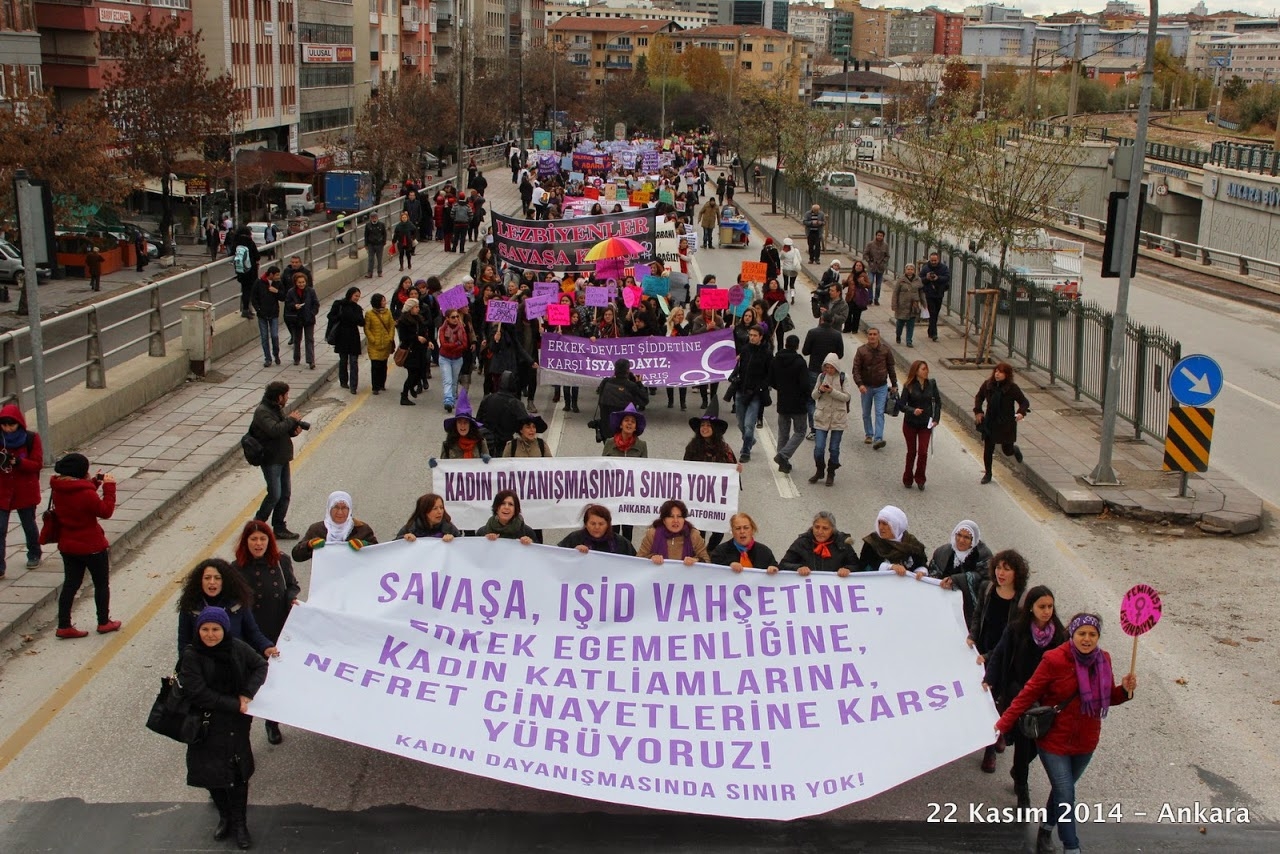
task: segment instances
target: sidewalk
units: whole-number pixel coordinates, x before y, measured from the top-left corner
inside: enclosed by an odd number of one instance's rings
[[[1216,471],[1190,475],[1186,498],[1177,497],[1179,475],[1163,472],[1163,448],[1146,441],[1118,440],[1113,450],[1113,467],[1123,484],[1118,487],[1094,487],[1083,480],[1095,467],[1100,449],[1101,410],[1090,401],[1075,401],[1067,389],[1049,384],[1047,373],[1014,364],[1020,386],[1031,402],[1031,415],[1019,425],[1018,435],[1025,462],[1020,466],[997,451],[996,458],[1014,469],[1021,469],[1026,479],[1067,515],[1098,514],[1105,509],[1143,520],[1198,525],[1201,530],[1213,533],[1246,534],[1260,529],[1264,511],[1262,500],[1229,476]],[[963,355],[963,331],[950,324],[954,317],[944,315],[939,324],[939,342],[930,342],[925,323],[918,321],[912,350],[893,342],[894,320],[886,298],[881,306],[870,306],[863,314],[863,326],[876,325],[895,354],[900,382],[913,359],[929,361],[953,425],[977,435],[973,421],[973,397],[989,372],[988,368],[953,368],[949,360]],[[753,242],[742,259],[755,261],[765,236],[779,242],[789,236],[799,248],[805,245],[804,229],[795,219],[769,213],[768,200],[757,202],[750,193],[740,193],[734,200],[753,223]],[[804,265],[814,283],[834,259],[843,259],[845,268],[861,251],[829,246],[821,265]],[[974,469],[975,486],[982,473]]]
[[[263,368],[261,350],[256,335],[253,341],[213,365],[219,382],[192,382],[74,449],[86,454],[94,466],[110,472],[117,480],[117,507],[111,519],[102,521],[117,566],[133,543],[151,531],[193,486],[218,474],[225,463],[240,456],[239,441],[267,383],[278,378],[291,384],[291,405],[301,406],[330,380],[338,362],[331,348],[317,341],[317,370],[293,366],[287,357],[283,365]],[[7,543],[7,575],[0,582],[0,642],[25,623],[44,605],[56,600],[64,577],[56,547],[45,546],[43,564],[35,570],[25,570],[25,540],[15,512],[11,514]],[[421,242],[415,252],[414,279],[438,274],[450,286],[464,275],[476,251],[465,254],[445,253],[441,242]],[[491,183],[486,198],[490,210],[508,212],[519,209],[519,195],[507,169],[499,167],[485,172]],[[391,296],[401,275],[395,258],[384,259],[383,275],[370,281],[360,275],[356,280],[364,293],[363,305],[374,292]],[[41,511],[48,499],[49,467],[44,471]],[[364,250],[357,261],[342,260],[365,267]],[[93,595],[89,584],[80,593]]]

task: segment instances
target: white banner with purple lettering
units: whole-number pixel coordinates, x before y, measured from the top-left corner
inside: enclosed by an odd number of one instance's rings
[[[965,636],[960,593],[889,573],[804,577],[669,563],[479,538],[317,549],[308,603],[292,610],[265,685],[249,708],[253,715],[443,767],[548,791],[634,806],[731,817],[787,819],[816,815],[868,798],[988,745],[997,715]]]
[[[432,470],[433,490],[443,496],[454,524],[465,531],[481,528],[492,515],[493,498],[501,490],[512,489],[520,499],[522,517],[533,528],[580,528],[584,505],[594,503],[609,507],[615,524],[645,526],[656,520],[662,502],[676,498],[687,504],[689,522],[701,531],[729,531],[729,518],[737,511],[741,481],[734,465],[648,458],[597,457],[563,457],[555,458],[494,458],[487,464],[477,460],[440,460]]]

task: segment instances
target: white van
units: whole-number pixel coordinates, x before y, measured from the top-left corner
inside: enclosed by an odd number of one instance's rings
[[[858,187],[856,175],[852,172],[836,171],[827,174],[822,178],[821,188],[835,197],[849,201],[857,202],[858,196]]]
[[[316,208],[316,203],[312,185],[306,183],[278,182],[273,185],[273,197],[281,197],[280,205],[286,214],[290,214],[297,210],[305,214],[313,213]]]

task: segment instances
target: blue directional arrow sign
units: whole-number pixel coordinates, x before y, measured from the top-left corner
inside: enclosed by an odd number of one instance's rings
[[[1177,402],[1185,406],[1202,407],[1207,405],[1216,398],[1222,389],[1224,382],[1222,369],[1215,360],[1205,355],[1196,354],[1185,357],[1175,365],[1170,375],[1169,382],[1171,394]]]

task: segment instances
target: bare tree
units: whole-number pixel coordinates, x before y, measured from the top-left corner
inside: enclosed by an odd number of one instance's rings
[[[895,210],[911,221],[920,225],[930,235],[959,230],[961,202],[967,190],[965,173],[967,156],[976,144],[975,127],[970,121],[960,119],[949,123],[931,133],[926,126],[916,126],[901,140],[892,145],[892,154],[898,165],[913,176],[911,180],[895,182],[889,189],[890,200]]]

